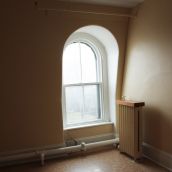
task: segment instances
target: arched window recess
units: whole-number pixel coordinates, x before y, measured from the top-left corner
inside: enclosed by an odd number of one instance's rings
[[[95,36],[84,31],[80,30],[80,31],[75,32],[70,36],[66,42],[63,53],[63,77],[62,94],[63,110],[63,114],[64,128],[68,127],[88,125],[101,123],[103,122],[107,122],[111,120],[110,114],[109,97],[110,93],[109,89],[108,60],[108,55],[106,49],[101,41]]]

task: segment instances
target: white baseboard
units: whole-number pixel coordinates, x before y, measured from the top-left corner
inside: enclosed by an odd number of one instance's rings
[[[172,172],[172,155],[163,151],[160,150],[146,143],[143,143],[143,153],[145,157],[151,160],[157,164],[163,167]]]

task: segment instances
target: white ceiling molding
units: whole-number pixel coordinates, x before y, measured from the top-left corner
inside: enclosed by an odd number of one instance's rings
[[[113,6],[128,7],[134,7],[140,3],[141,3],[145,0],[59,0],[57,1],[70,2],[75,2],[84,3],[91,4],[104,5]]]

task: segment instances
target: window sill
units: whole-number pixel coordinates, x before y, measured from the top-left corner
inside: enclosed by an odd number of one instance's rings
[[[86,128],[99,126],[108,125],[112,125],[115,123],[111,122],[100,122],[98,123],[86,124],[75,126],[65,127],[64,129],[65,131],[70,130],[77,129]]]

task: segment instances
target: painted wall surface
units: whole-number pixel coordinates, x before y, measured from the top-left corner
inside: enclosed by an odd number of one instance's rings
[[[64,131],[64,139],[66,140],[70,140],[72,138],[78,139],[79,138],[85,138],[94,136],[98,136],[110,134],[114,134],[115,136],[115,129],[113,124],[108,124],[106,125],[94,126],[90,127],[86,127],[73,129],[67,130]]]
[[[144,109],[143,122],[143,130],[144,142],[145,142],[159,149],[167,152],[172,154],[172,139],[171,135],[172,127],[172,60],[172,9],[171,11],[172,4],[171,0],[146,0],[141,6],[137,18],[131,20],[130,25],[128,41],[127,54],[127,58],[125,64],[125,77],[123,85],[123,95],[127,96],[127,98],[140,101],[145,101],[146,105]]]
[[[1,79],[0,89],[0,152],[32,148],[62,144],[63,140],[62,112],[61,103],[62,57],[64,43],[70,34],[77,29],[83,26],[90,25],[98,25],[103,26],[111,31],[118,41],[120,51],[119,56],[118,85],[117,92],[119,98],[121,89],[123,65],[126,39],[128,19],[123,17],[113,17],[97,15],[90,15],[74,13],[50,12],[40,11],[34,7],[34,1],[26,1],[17,0],[13,1],[4,1],[1,3],[0,16],[1,25],[0,30],[1,43],[0,50],[0,81]],[[46,1],[40,6],[43,8],[52,7],[51,1]],[[107,11],[109,8],[103,7],[99,8],[95,6],[83,6],[89,8],[95,9]],[[119,12],[127,12],[127,9],[120,9],[114,8]],[[96,134],[101,134],[102,128],[100,130],[96,129]],[[74,6],[80,9],[84,7],[82,6]],[[73,8],[70,4],[67,8]],[[109,11],[115,10],[110,7]],[[64,6],[60,5],[60,9]],[[52,6],[55,8],[59,6]]]

